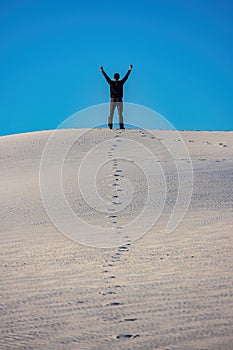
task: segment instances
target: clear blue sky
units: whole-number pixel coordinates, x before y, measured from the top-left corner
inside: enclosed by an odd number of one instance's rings
[[[229,0],[121,0],[117,1],[73,0],[32,0],[0,1],[0,41],[1,45],[0,66],[1,77],[0,82],[1,124],[0,135],[56,128],[65,119],[72,114],[84,108],[109,101],[109,89],[99,70],[99,66],[103,65],[107,73],[111,76],[117,71],[122,75],[127,71],[129,64],[133,64],[134,68],[130,77],[125,86],[124,101],[140,104],[156,110],[167,118],[177,129],[202,130],[233,130],[233,2]]]

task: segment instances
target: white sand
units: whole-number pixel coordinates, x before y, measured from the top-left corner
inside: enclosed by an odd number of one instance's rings
[[[42,153],[51,131],[0,137],[1,180],[0,227],[1,241],[0,258],[1,264],[0,321],[0,349],[130,349],[134,350],[157,349],[184,349],[233,350],[233,238],[232,234],[233,172],[233,132],[179,132],[190,153],[194,174],[194,188],[189,209],[180,225],[171,233],[165,232],[177,195],[177,175],[173,160],[158,140],[180,144],[175,131],[153,131],[155,138],[149,133],[136,130],[92,130],[78,143],[71,148],[64,165],[64,193],[72,208],[77,215],[93,225],[109,228],[123,226],[139,214],[145,204],[146,182],[139,170],[125,160],[118,160],[118,168],[136,187],[135,200],[122,211],[118,211],[115,220],[90,208],[82,202],[77,182],[77,166],[88,150],[112,136],[115,141],[119,137],[133,140],[153,150],[166,176],[167,198],[162,215],[153,228],[141,238],[133,242],[124,238],[126,245],[114,248],[96,248],[82,245],[65,236],[53,225],[42,203],[39,184],[39,169]],[[110,165],[104,167],[97,180],[97,187],[106,200],[111,196],[114,174],[111,162],[118,157],[117,148],[113,148],[108,154]],[[79,130],[59,130],[57,134],[57,155],[60,151],[59,144],[66,143],[68,138],[80,134]],[[124,157],[134,156],[142,161],[140,152],[135,154],[135,148],[128,145]],[[146,222],[138,222],[136,229],[142,232]],[[63,205],[58,199],[54,205],[58,209]],[[53,154],[48,165],[54,167]],[[125,191],[132,191],[128,182]]]

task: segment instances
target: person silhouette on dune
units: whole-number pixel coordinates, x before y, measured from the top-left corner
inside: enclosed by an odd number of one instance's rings
[[[110,114],[108,118],[108,125],[109,129],[112,129],[112,124],[114,112],[116,107],[117,107],[118,112],[120,129],[125,129],[123,119],[123,104],[122,100],[123,96],[123,86],[126,81],[128,78],[131,71],[133,67],[131,64],[128,71],[123,78],[123,79],[120,80],[120,74],[115,72],[114,76],[114,80],[111,80],[104,70],[102,65],[100,68],[105,78],[110,86],[110,98],[111,96],[110,105]]]

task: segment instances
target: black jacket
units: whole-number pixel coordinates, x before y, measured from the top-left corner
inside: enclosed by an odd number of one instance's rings
[[[123,78],[123,79],[117,81],[115,80],[111,80],[104,70],[102,70],[102,72],[103,74],[110,86],[110,95],[112,100],[122,101],[123,95],[123,86],[127,79],[131,71],[130,69]]]

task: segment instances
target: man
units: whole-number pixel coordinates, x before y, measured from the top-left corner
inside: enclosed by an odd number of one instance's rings
[[[108,125],[109,129],[112,129],[112,124],[114,112],[116,107],[117,107],[118,112],[120,129],[125,129],[123,119],[123,105],[122,101],[123,95],[123,86],[127,79],[133,67],[131,64],[128,71],[124,77],[124,78],[120,80],[120,76],[119,73],[115,73],[114,76],[114,80],[111,80],[108,75],[104,72],[102,65],[100,68],[103,74],[110,86],[110,94],[111,98],[110,105],[110,114],[108,118]]]

